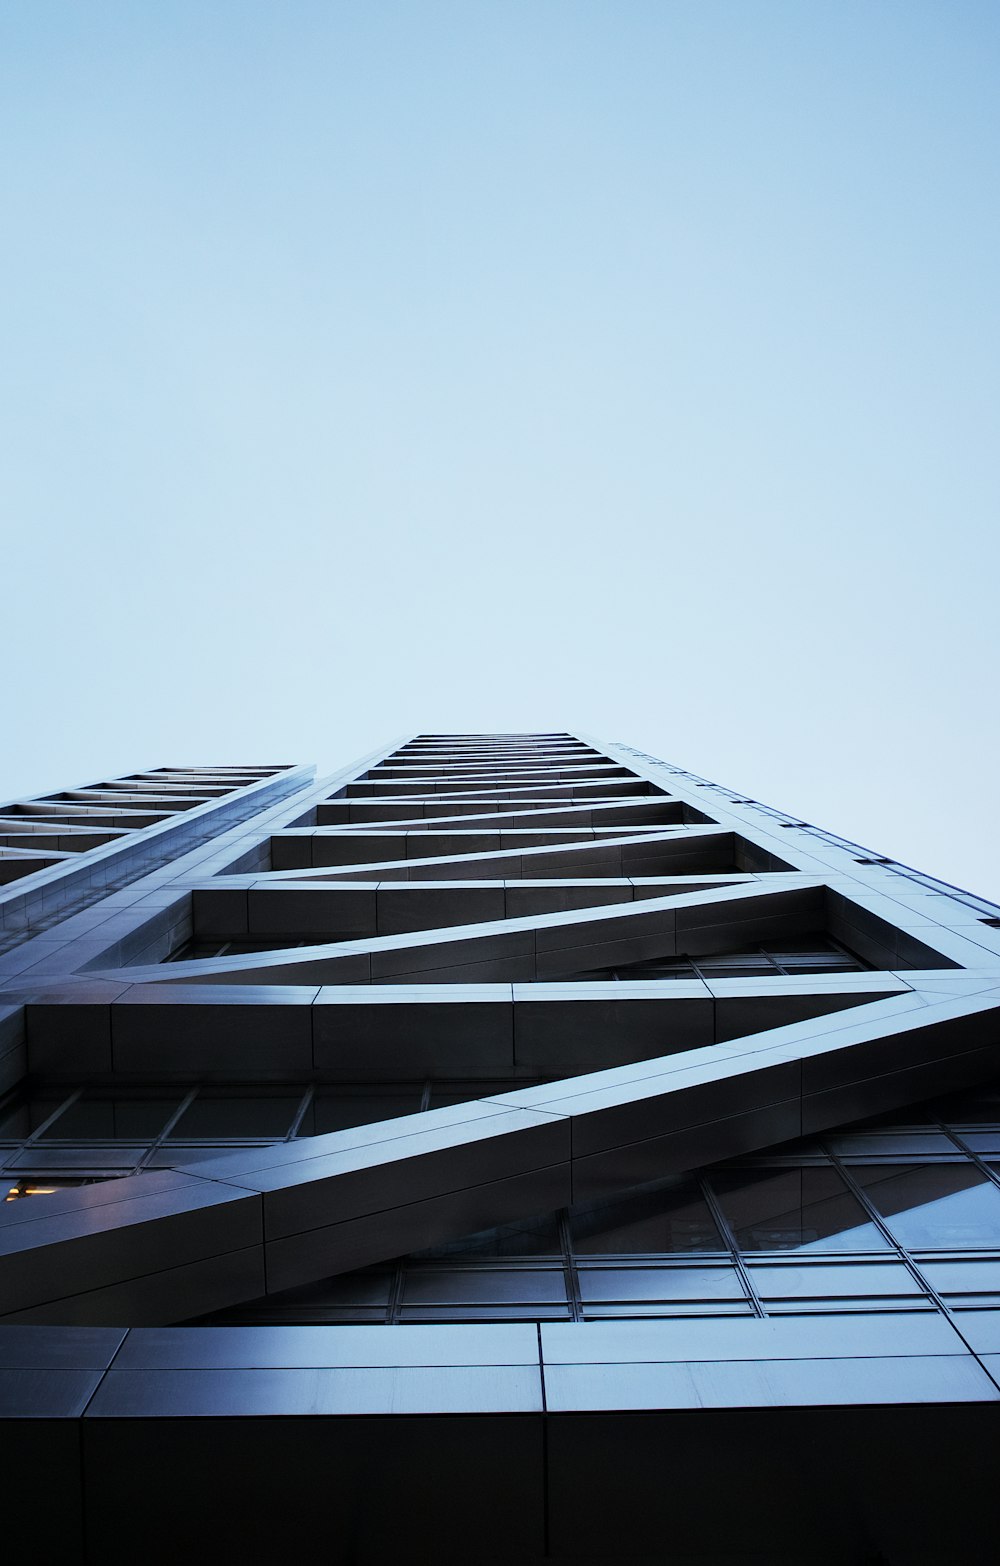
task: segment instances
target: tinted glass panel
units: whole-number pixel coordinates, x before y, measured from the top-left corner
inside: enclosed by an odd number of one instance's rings
[[[64,1104],[68,1101],[70,1094],[64,1091],[51,1095],[44,1095],[31,1100],[29,1110],[30,1125],[32,1131],[36,1130]]]
[[[871,1262],[828,1265],[750,1265],[749,1272],[758,1294],[764,1299],[825,1297],[851,1297],[900,1296],[920,1294],[919,1286],[902,1262]]]
[[[324,1280],[318,1283],[276,1294],[273,1298],[274,1305],[288,1306],[299,1303],[317,1307],[325,1305],[343,1306],[353,1304],[369,1306],[388,1303],[391,1278],[390,1273],[367,1269]]]
[[[886,1243],[834,1168],[816,1167],[726,1171],[711,1175],[711,1184],[743,1250],[845,1250],[883,1248]]]
[[[404,1286],[404,1303],[409,1304],[472,1302],[562,1302],[565,1298],[565,1279],[561,1269],[511,1269],[507,1270],[484,1268],[456,1269],[442,1268],[407,1270]]]
[[[9,1103],[0,1112],[0,1138],[15,1140],[19,1140],[28,1135],[31,1129],[31,1116],[28,1104],[22,1100]]]
[[[445,1256],[494,1257],[524,1257],[559,1254],[561,1250],[557,1216],[550,1214],[484,1231],[417,1254],[424,1257]]]
[[[851,1170],[894,1234],[908,1247],[951,1247],[988,1246],[1000,1243],[1000,1191],[971,1163],[944,1163],[918,1166],[854,1166]]]
[[[944,1294],[1000,1293],[1000,1260],[971,1261],[951,1259],[947,1261],[925,1262],[921,1269],[935,1289]]]
[[[141,1140],[157,1136],[178,1105],[179,1097],[168,1100],[80,1099],[58,1117],[49,1129],[42,1134],[42,1139],[55,1138],[75,1140],[104,1139]]]
[[[993,1130],[971,1130],[960,1133],[964,1142],[969,1148],[978,1153],[992,1155],[1000,1153],[1000,1128]]]
[[[574,1248],[579,1254],[623,1254],[721,1250],[726,1248],[698,1187],[694,1183],[684,1182],[671,1187],[607,1203],[573,1210],[569,1216]]]
[[[638,1267],[624,1268],[582,1267],[579,1272],[580,1295],[583,1301],[601,1301],[715,1299],[745,1300],[746,1295],[735,1269],[730,1267]]]
[[[833,1135],[826,1140],[834,1153],[843,1158],[868,1157],[884,1155],[897,1156],[904,1158],[928,1154],[950,1156],[955,1156],[957,1152],[956,1144],[945,1134],[926,1131],[873,1132]]]
[[[200,1095],[185,1112],[173,1130],[171,1138],[221,1138],[279,1138],[287,1134],[302,1097],[216,1097]]]

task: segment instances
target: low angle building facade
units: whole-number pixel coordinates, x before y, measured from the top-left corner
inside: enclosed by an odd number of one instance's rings
[[[162,767],[0,806],[0,1398],[5,1541],[41,1560],[99,1562],[257,1559],[304,1548],[331,1564],[395,1559],[917,1566],[992,1558],[996,1533],[991,1483],[1000,1396],[1000,907],[624,744],[557,733],[411,735],[318,782],[310,766]]]

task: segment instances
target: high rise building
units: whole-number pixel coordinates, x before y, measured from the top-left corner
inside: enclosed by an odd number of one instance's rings
[[[992,1487],[1000,1369],[1000,908],[623,744],[556,733],[415,736],[317,784],[307,767],[161,768],[0,807],[0,1425],[0,1534],[12,1560],[106,1563],[268,1559],[292,1551],[325,1561],[698,1562],[702,1566],[928,1566],[993,1559],[997,1533]]]

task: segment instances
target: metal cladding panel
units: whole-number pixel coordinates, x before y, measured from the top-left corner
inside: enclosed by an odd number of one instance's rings
[[[1000,909],[630,748],[558,734],[411,737],[315,784],[303,768],[157,769],[6,807],[7,849],[28,868],[0,899],[0,1083],[32,1082],[16,1135],[0,1137],[11,1200],[0,1207],[0,1418],[15,1431],[10,1536],[37,1537],[53,1559],[109,1560],[174,1560],[191,1551],[257,1554],[319,1540],[329,1560],[382,1560],[412,1549],[416,1528],[440,1557],[532,1560],[662,1553],[755,1550],[784,1549],[816,1533],[830,1471],[840,1489],[829,1559],[943,1560],[944,1506],[934,1504],[928,1455],[965,1451],[978,1484],[1000,1400],[1000,1251],[893,1245],[900,1212],[849,1139],[821,1154],[857,1212],[854,1255],[753,1253],[789,1216],[733,1217],[703,1166],[768,1154],[780,1180],[786,1142],[983,1082],[1000,1070]],[[672,1174],[690,1180],[725,1240],[718,1254],[565,1255],[578,1204],[613,1204]],[[377,1323],[182,1325],[225,1308],[289,1310],[288,1293],[349,1283],[364,1266]],[[473,1261],[460,1248],[478,1230],[539,1234],[556,1211],[562,1237],[504,1271],[488,1247]],[[999,1149],[953,1142],[938,1166],[970,1169],[987,1197],[1000,1186]],[[41,1519],[29,1482],[43,1450],[49,1453],[63,1510]],[[873,1500],[866,1463],[906,1477],[910,1507]],[[984,1538],[984,1505],[975,1493],[957,1530],[972,1553]],[[719,1465],[728,1506],[705,1519],[704,1466]],[[516,1321],[487,1290],[520,1277]],[[434,1294],[452,1251],[451,1297]]]

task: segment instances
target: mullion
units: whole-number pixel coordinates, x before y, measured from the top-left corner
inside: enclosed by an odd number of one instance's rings
[[[403,1257],[398,1259],[394,1265],[391,1279],[386,1311],[386,1318],[387,1324],[399,1324],[401,1317],[404,1293],[407,1258]]]
[[[164,1142],[181,1117],[194,1101],[199,1090],[195,1086],[183,1098],[173,1114],[169,1118],[159,1134],[152,1142],[135,1167],[137,1172],[144,1167]]]
[[[936,1117],[932,1117],[931,1123],[937,1125],[959,1148],[966,1157],[995,1185],[1000,1186],[1000,1172],[984,1160],[981,1154],[969,1146],[961,1134],[950,1128],[947,1124]]]
[[[829,1159],[852,1194],[866,1212],[869,1218],[899,1257],[921,1289],[944,1315],[955,1325],[954,1314],[938,1292],[924,1275],[918,1263],[914,1260],[906,1246],[896,1238],[862,1186],[850,1173],[850,1168],[832,1149],[828,1144],[820,1140],[816,1143]]]
[[[289,1141],[296,1137],[302,1122],[315,1096],[315,1085],[310,1085],[304,1093],[284,1140]]]
[[[584,1319],[581,1293],[572,1240],[568,1209],[560,1209],[557,1220],[563,1261],[564,1277],[572,1320],[577,1323]]]
[[[768,1314],[761,1300],[742,1255],[733,1230],[707,1178],[702,1175],[696,1175],[697,1184],[725,1245],[729,1250],[732,1263],[735,1267],[755,1315],[763,1319]]]
[[[61,1115],[81,1098],[84,1091],[81,1087],[64,1099],[58,1106],[22,1143],[20,1151],[25,1150],[36,1142]]]

